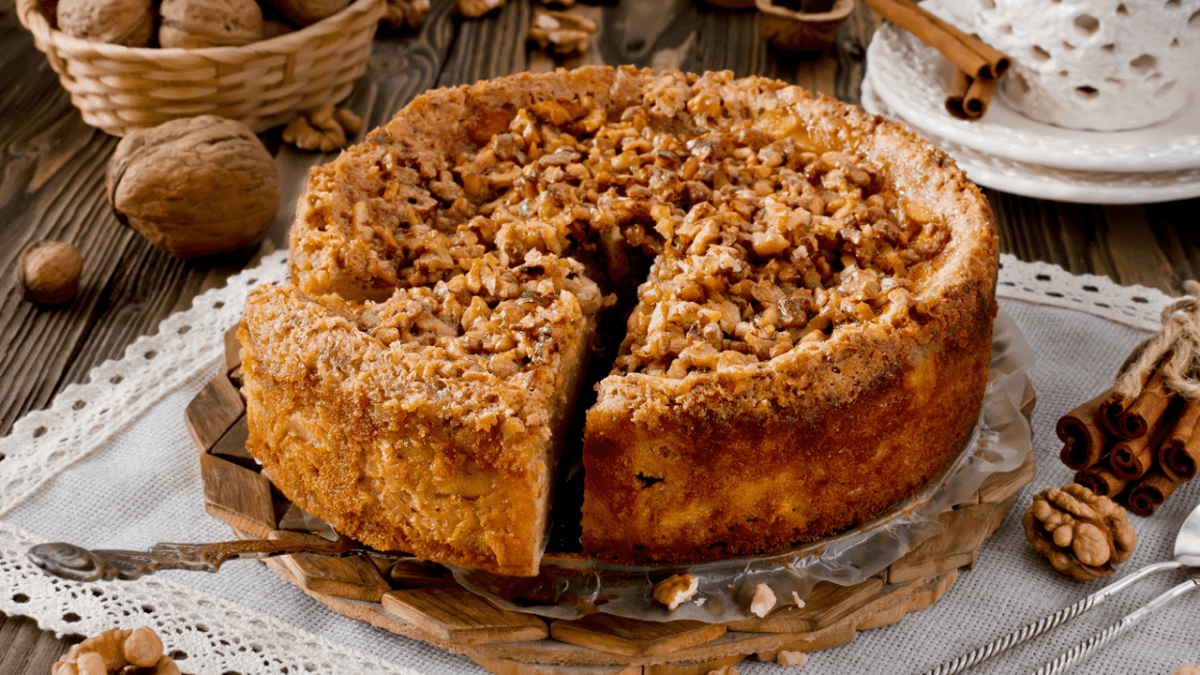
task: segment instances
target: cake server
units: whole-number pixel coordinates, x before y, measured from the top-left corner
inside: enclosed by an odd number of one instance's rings
[[[225,561],[239,559],[261,559],[284,555],[301,554],[338,558],[354,555],[372,555],[394,560],[417,560],[409,553],[375,551],[343,536],[335,540],[313,544],[284,539],[267,540],[254,539],[209,543],[158,543],[146,551],[114,550],[90,550],[65,542],[46,543],[32,546],[26,555],[34,564],[48,573],[67,579],[84,582],[119,579],[130,580],[161,570],[218,571]]]
[[[1038,671],[1035,675],[1056,675],[1127,630],[1149,614],[1180,595],[1200,586],[1200,504],[1186,518],[1177,536],[1172,560],[1146,566],[1072,605],[929,671],[924,675],[953,675],[987,660],[1070,620],[1097,606],[1150,574],[1164,570],[1185,569],[1191,578],[1169,590],[1090,639],[1078,645]]]

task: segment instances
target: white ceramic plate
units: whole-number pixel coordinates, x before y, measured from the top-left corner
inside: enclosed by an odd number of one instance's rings
[[[894,113],[921,130],[987,155],[1064,169],[1113,172],[1175,171],[1200,168],[1200,113],[1194,108],[1198,97],[1192,92],[1191,103],[1173,117],[1159,124],[1137,130],[1101,132],[1066,129],[1028,119],[1009,107],[1003,97],[997,93],[983,119],[974,122],[955,119],[944,110],[944,99],[954,73],[954,66],[939,53],[904,30],[886,22],[875,34],[868,48],[867,59],[876,94]]]
[[[1176,171],[1124,172],[1074,170],[1029,163],[991,155],[962,145],[922,129],[915,129],[952,157],[974,183],[999,190],[1031,197],[1061,201],[1100,204],[1127,204],[1172,201],[1200,196],[1200,169]],[[891,109],[878,95],[872,70],[869,66],[862,84],[862,107],[869,112],[890,117],[905,122],[909,121]]]

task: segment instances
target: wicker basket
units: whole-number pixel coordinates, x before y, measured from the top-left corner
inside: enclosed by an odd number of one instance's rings
[[[131,129],[150,127],[175,118],[212,114],[242,121],[258,132],[289,121],[301,110],[339,101],[349,94],[355,82],[365,71],[375,31],[385,8],[385,0],[356,0],[341,12],[294,32],[243,46],[196,49],[133,48],[78,39],[54,29],[38,0],[15,0],[20,22],[33,34],[36,47],[45,54],[87,124],[119,137]]]

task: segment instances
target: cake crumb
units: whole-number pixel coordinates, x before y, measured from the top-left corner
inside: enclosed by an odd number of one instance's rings
[[[801,667],[807,664],[808,658],[806,653],[798,651],[789,651],[785,650],[778,653],[776,661],[779,665],[787,667]]]
[[[673,610],[683,603],[694,597],[698,590],[698,579],[691,574],[677,574],[662,580],[653,587],[652,594],[655,600],[667,606],[668,610]]]
[[[776,603],[776,597],[773,591],[765,584],[761,583],[756,586],[755,593],[750,606],[750,611],[761,618],[766,616],[774,607]]]
[[[709,671],[708,675],[740,675],[739,671],[732,666],[726,666],[719,669],[716,669]]]
[[[806,606],[806,604],[796,591],[792,591],[792,596],[794,603],[797,608],[802,608]]]
[[[1200,675],[1200,666],[1197,666],[1190,663],[1185,663],[1178,668],[1172,675]]]

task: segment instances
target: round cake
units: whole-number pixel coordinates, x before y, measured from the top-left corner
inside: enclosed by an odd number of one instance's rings
[[[987,201],[944,154],[895,123],[775,80],[618,68],[584,68],[510,77],[425,93],[329,164],[313,169],[290,235],[290,283],[251,291],[240,330],[250,449],[274,484],[295,504],[369,545],[444,563],[514,575],[534,575],[544,548],[560,466],[583,466],[582,552],[615,562],[685,562],[773,552],[863,523],[916,491],[955,459],[976,422],[987,380],[998,263],[996,234]]]

